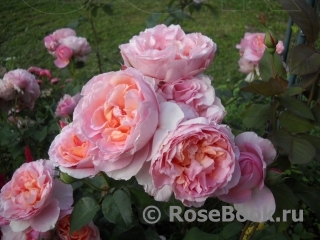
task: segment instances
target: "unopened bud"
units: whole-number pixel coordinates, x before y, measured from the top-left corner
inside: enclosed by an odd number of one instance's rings
[[[276,51],[276,47],[278,43],[278,40],[273,33],[269,30],[268,30],[265,35],[265,46],[267,47],[267,51],[270,53],[274,53]]]
[[[72,177],[66,173],[60,172],[60,178],[64,183],[69,184],[73,183],[74,182],[78,180]]]
[[[275,185],[281,183],[283,179],[282,177],[282,173],[279,169],[273,168],[271,168],[267,173],[266,179],[265,180],[268,185]]]

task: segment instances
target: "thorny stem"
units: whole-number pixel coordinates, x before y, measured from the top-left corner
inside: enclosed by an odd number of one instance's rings
[[[246,221],[246,223],[243,229],[240,237],[239,240],[242,240],[248,228],[250,227],[251,221]]]

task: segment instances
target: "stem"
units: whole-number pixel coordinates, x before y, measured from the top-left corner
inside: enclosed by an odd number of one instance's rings
[[[93,189],[99,191],[105,192],[105,191],[109,190],[109,188],[105,188],[104,190],[104,188],[100,188],[96,186],[91,183],[86,179],[83,179],[82,181]]]
[[[251,221],[246,221],[246,223],[243,229],[240,237],[239,240],[242,240],[245,234],[251,223]]]
[[[109,189],[110,186],[108,181],[108,177],[105,172],[101,171],[100,173],[101,175],[104,179],[106,183],[106,185]]]
[[[96,30],[94,24],[93,19],[91,14],[91,10],[90,12],[90,22],[92,30],[94,34],[94,38],[96,51],[96,55],[98,63],[99,71],[100,75],[102,73],[102,69],[100,55],[99,51],[98,38]]]
[[[247,240],[250,240],[251,239],[259,224],[260,223],[253,223],[253,228],[249,235],[247,236]]]
[[[274,54],[271,54],[271,63],[273,75],[274,78],[276,78],[277,72],[276,74],[274,59]]]

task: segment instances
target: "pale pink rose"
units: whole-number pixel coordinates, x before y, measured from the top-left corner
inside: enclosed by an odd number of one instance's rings
[[[284,45],[282,41],[279,41],[277,45],[276,46],[276,51],[279,55],[280,54],[282,53],[284,49]]]
[[[71,59],[73,54],[72,49],[64,45],[59,45],[59,47],[57,48],[55,53],[57,58],[54,62],[55,64],[58,68],[63,68],[67,66],[69,64],[70,60]]]
[[[131,39],[129,43],[120,45],[119,47],[126,66],[131,66],[141,71],[144,75],[166,81],[174,81],[185,78],[189,78],[197,75],[205,70],[209,66],[213,59],[216,48],[216,44],[209,38],[198,33],[185,34],[179,25],[172,25],[168,27],[162,24],[150,29],[147,29]]]
[[[264,184],[264,180],[266,176],[266,167],[273,162],[276,156],[276,150],[270,141],[262,138],[252,132],[246,132],[241,134],[240,134],[235,138],[235,142],[240,151],[239,163],[241,171],[241,177],[239,183],[234,187],[225,195],[218,197],[225,202],[233,203],[237,211],[245,213],[243,215],[249,220],[257,222],[267,221],[266,210],[275,212],[275,201],[272,193]],[[249,213],[255,211],[262,213],[259,219],[255,218],[258,216]]]
[[[40,89],[38,83],[37,83],[35,78],[32,74],[25,70],[21,69],[17,69],[9,72],[5,74],[3,80],[13,85],[13,86],[19,94],[19,105],[23,107],[27,107],[33,110],[36,99],[40,96]]]
[[[5,101],[9,101],[15,99],[16,95],[16,92],[14,88],[14,85],[9,83],[10,82],[5,81],[1,79],[0,80],[0,99],[3,99]]]
[[[101,152],[101,157],[94,162],[98,169],[107,172],[108,175],[116,179],[129,179],[137,173],[146,159],[149,151],[149,144],[158,123],[158,118],[159,106],[154,89],[140,72],[132,67],[122,71],[105,73],[94,77],[85,85],[82,91],[83,96],[75,110],[73,120],[79,122],[81,129],[86,137],[91,141],[96,144]]]
[[[264,44],[265,34],[263,33],[245,33],[244,39],[242,39],[240,43],[236,46],[240,51],[240,52],[246,60],[251,61],[259,61],[262,57],[266,48]]]
[[[58,48],[59,44],[55,39],[52,34],[47,36],[44,39],[44,44],[50,54],[54,56],[55,54],[56,49]]]
[[[59,219],[56,225],[56,232],[59,239],[66,240],[74,240],[78,239],[85,240],[101,240],[100,236],[99,229],[94,225],[92,221],[91,222],[80,229],[76,231],[70,236],[70,226],[71,214],[73,209],[71,207],[71,209],[63,211],[60,214]]]
[[[68,94],[65,94],[60,100],[58,103],[55,113],[55,116],[58,117],[62,117],[71,116],[76,106],[80,100],[81,97],[80,94],[78,94],[72,97]]]
[[[213,113],[212,109],[215,108],[215,112],[214,115],[217,116],[219,113],[219,117],[213,117],[210,119],[215,119],[216,121],[221,122],[225,114],[225,110],[220,101],[215,95],[215,91],[211,84],[211,79],[207,76],[201,74],[197,76],[189,79],[180,80],[172,82],[167,82],[163,84],[159,84],[157,91],[165,100],[169,101],[173,101],[179,103],[183,103],[188,105],[194,109],[198,114],[198,116],[208,117],[213,115],[209,113]],[[208,108],[213,108],[208,112]]]
[[[42,232],[36,231],[30,228],[27,229],[21,232],[13,232],[10,226],[4,226],[0,228],[3,234],[2,239],[3,240],[51,240],[52,238],[52,236],[51,231]]]
[[[98,155],[98,150],[96,146],[92,143],[85,137],[74,123],[72,123],[62,128],[62,131],[55,138],[50,147],[49,152],[49,158],[53,162],[55,166],[59,167],[60,171],[66,173],[71,176],[78,179],[95,176],[99,172],[94,169],[93,161]]]
[[[53,39],[60,43],[61,40],[68,37],[72,36],[76,36],[76,32],[73,29],[69,28],[63,28],[59,29],[52,33],[52,37],[55,38]]]
[[[245,74],[249,74],[249,73],[253,72],[254,68],[257,64],[254,62],[250,61],[243,57],[241,57],[238,62],[240,68],[239,71]]]
[[[87,38],[71,36],[63,39],[61,39],[60,43],[65,46],[66,46],[71,49],[73,53],[73,57],[77,60],[85,62],[88,54],[91,52],[91,48],[89,44],[86,39]]]
[[[175,194],[175,198],[181,200],[184,205],[198,207],[202,206],[208,197],[215,197],[227,193],[230,188],[235,186],[239,182],[240,172],[238,161],[238,150],[234,143],[233,137],[230,130],[225,126],[214,123],[205,118],[201,117],[192,119],[182,122],[185,114],[175,103],[166,102],[160,105],[160,122],[154,136],[151,155],[151,163],[149,171],[144,170],[139,172],[136,177],[139,183],[144,185],[146,191],[152,195],[156,196],[156,200],[162,201],[167,200],[170,195],[170,190]],[[148,175],[151,175],[152,183],[150,183]],[[164,192],[162,188],[167,188]]]
[[[10,222],[6,219],[1,216],[0,217],[0,227],[5,225],[9,225]]]
[[[25,163],[19,168],[14,173],[11,180],[1,189],[0,198],[0,215],[9,220],[10,222],[10,226],[14,232],[22,232],[30,227],[35,230],[44,232],[53,229],[58,218],[61,210],[70,208],[73,202],[73,191],[71,186],[63,183],[57,179],[54,179],[54,167],[51,161],[41,160]]]

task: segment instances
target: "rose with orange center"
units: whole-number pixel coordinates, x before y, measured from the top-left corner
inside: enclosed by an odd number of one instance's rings
[[[139,183],[144,185],[146,191],[160,201],[168,200],[170,191],[175,194],[175,198],[180,200],[187,206],[201,207],[208,197],[215,197],[228,192],[230,188],[234,186],[238,183],[240,176],[240,170],[238,162],[239,151],[234,143],[233,136],[230,131],[226,126],[214,123],[203,117],[193,118],[186,121],[182,121],[186,114],[179,110],[175,103],[163,103],[160,105],[161,113],[160,122],[153,141],[151,164],[149,170],[143,168],[136,177]],[[148,175],[150,175],[152,180],[152,185],[148,180]]]
[[[155,131],[158,121],[159,106],[155,92],[152,86],[138,70],[131,68],[122,71],[105,73],[97,76],[90,80],[84,87],[82,91],[83,98],[81,99],[74,112],[74,120],[79,126],[84,135],[93,143],[97,146],[100,151],[100,157],[93,161],[97,169],[104,171],[111,177],[118,179],[129,179],[138,172],[148,155],[149,151],[149,143]]]
[[[93,161],[98,155],[98,150],[96,146],[91,142],[83,135],[78,127],[73,123],[71,123],[62,129],[61,133],[56,136],[50,147],[49,154],[50,160],[54,161],[54,165],[59,167],[60,171],[66,173],[71,176],[79,179],[88,177],[92,177],[96,175],[97,171],[94,166]]]
[[[61,213],[58,221],[56,227],[56,232],[59,239],[64,240],[99,240],[100,238],[100,234],[98,228],[91,222],[80,229],[76,231],[74,231],[71,236],[70,233],[70,225],[71,215],[72,209],[68,209],[70,210],[62,211]]]
[[[0,215],[10,221],[10,226],[14,232],[20,232],[25,230],[30,227],[36,231],[43,232],[53,229],[59,215],[61,209],[69,209],[73,202],[72,191],[72,186],[64,184],[57,179],[53,179],[54,171],[54,167],[50,161],[42,160],[32,162],[23,164],[13,175],[11,180],[1,189],[0,198]]]

